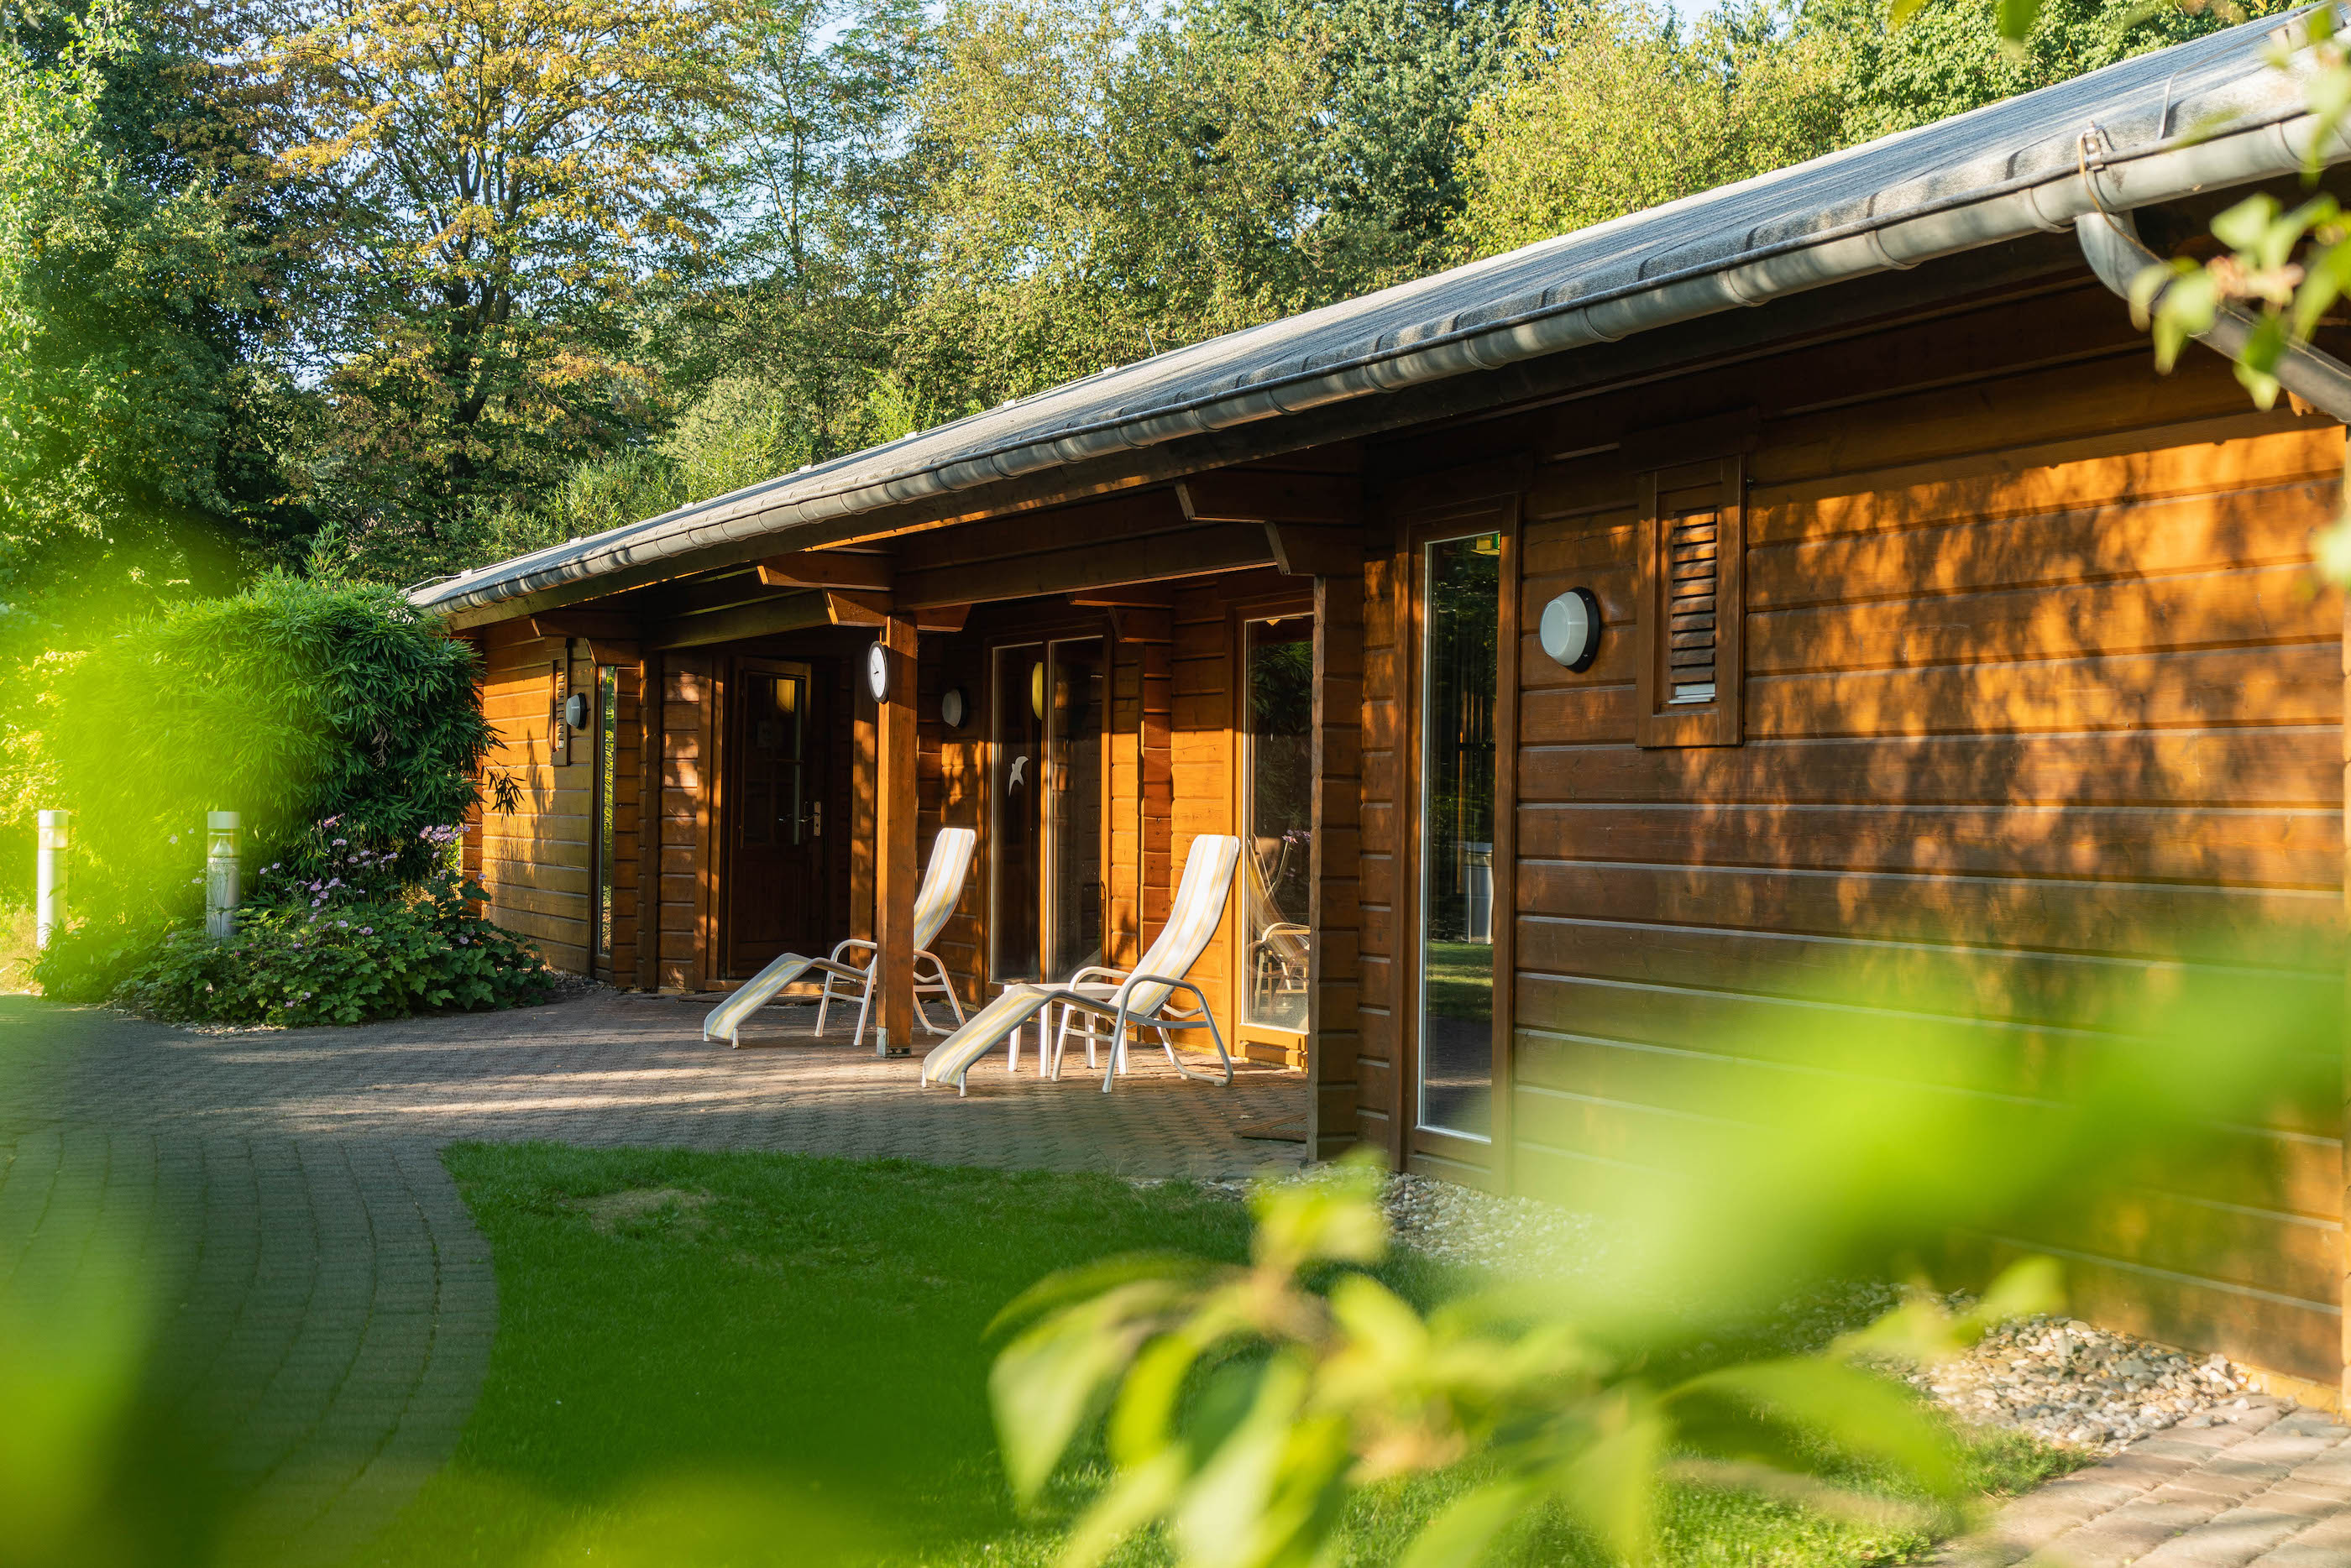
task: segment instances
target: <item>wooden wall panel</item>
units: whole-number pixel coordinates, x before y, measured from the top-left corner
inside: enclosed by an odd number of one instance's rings
[[[1405,858],[1398,811],[1402,793],[1397,575],[1395,557],[1383,555],[1365,565],[1362,600],[1364,667],[1360,703],[1360,763],[1362,784],[1359,826],[1357,1126],[1362,1141],[1385,1148],[1393,1164],[1403,1159],[1403,1129],[1396,1075],[1398,968],[1395,914]]]
[[[1630,648],[1633,475],[1605,455],[1550,464],[1530,491],[1521,625],[1571,585],[1599,595],[1611,632],[1590,670],[1567,673],[1521,638],[1515,1116],[1517,1179],[1569,1195],[1612,1161],[1638,1165],[1651,1118],[1730,1113],[1754,1075],[1784,1072],[1768,1046],[1832,999],[1890,989],[1973,1021],[2030,1092],[2062,1093],[2080,1015],[2083,985],[2126,988],[2201,938],[2287,925],[2337,935],[2343,923],[2342,609],[2311,576],[2308,538],[2337,498],[2344,433],[2324,421],[2247,414],[2218,363],[2157,379],[2139,354],[1888,396],[1868,409],[1766,418],[1752,460],[1746,550],[1744,744],[1730,748],[1635,747]],[[2043,1238],[1994,1240],[1984,1256],[2030,1241],[2068,1258],[2077,1312],[2330,1385],[2339,1375],[2339,1128],[2283,1120],[2231,1158]],[[1364,883],[1366,1004],[1394,939],[1374,939],[1372,912],[1407,867],[1374,866],[1381,803],[1372,761],[1375,672],[1367,670]],[[1374,1066],[1367,1012],[1364,1093],[1395,1092]]]
[[[588,735],[573,736],[567,764],[555,763],[550,741],[554,668],[566,660],[573,690],[587,690],[594,673],[586,644],[529,637],[526,624],[491,627],[483,638],[483,710],[497,737],[484,763],[516,784],[520,801],[513,814],[484,811],[478,834],[478,874],[490,900],[487,918],[530,939],[549,964],[576,973],[587,968],[590,903],[591,746]]]

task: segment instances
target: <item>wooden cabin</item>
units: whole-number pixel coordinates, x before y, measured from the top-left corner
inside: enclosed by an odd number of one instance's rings
[[[564,967],[662,991],[723,992],[778,953],[874,933],[903,978],[914,883],[940,824],[978,830],[976,868],[937,951],[973,1002],[1007,981],[1131,960],[1154,934],[1193,836],[1241,835],[1245,874],[1202,978],[1247,1054],[1311,1077],[1314,1151],[1373,1144],[1400,1166],[1499,1188],[1572,1195],[1593,1168],[1639,1163],[1644,1126],[1720,1099],[1743,1070],[1742,1040],[1814,1007],[1851,974],[1976,998],[1997,1039],[2029,1037],[2069,978],[2155,970],[2193,932],[2343,923],[2343,606],[2313,571],[2311,534],[2339,508],[2350,379],[2323,353],[2300,357],[2275,410],[2257,410],[2216,352],[2160,376],[2117,288],[2137,238],[2166,251],[2254,186],[2294,189],[2298,94],[2241,28],[1834,158],[1100,376],[892,445],[419,591],[483,651],[484,699],[525,808],[482,819],[478,856],[496,913]],[[2343,1158],[2337,1126],[2252,1129],[2272,1179],[2186,1170],[2135,1221],[2076,1238],[2068,1253],[2079,1313],[2256,1365],[2311,1397],[2343,1381]],[[883,1009],[893,1044],[912,1044],[909,1002],[893,987]]]

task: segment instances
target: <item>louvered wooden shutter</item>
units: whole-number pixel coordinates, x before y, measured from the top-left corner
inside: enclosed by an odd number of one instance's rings
[[[1645,746],[1737,744],[1740,739],[1740,566],[1743,545],[1742,463],[1734,456],[1655,471],[1644,476],[1641,534],[1641,606],[1637,742]]]
[[[1715,701],[1717,694],[1717,605],[1719,584],[1719,506],[1710,504],[1671,513],[1664,520],[1664,545],[1667,559],[1667,703],[1677,706]]]

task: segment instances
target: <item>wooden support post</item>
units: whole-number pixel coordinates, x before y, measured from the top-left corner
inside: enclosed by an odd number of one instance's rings
[[[875,841],[880,1044],[894,1054],[911,1051],[914,1039],[914,919],[917,880],[916,680],[917,626],[911,615],[892,615],[883,622],[879,641],[887,662],[888,694],[879,706],[877,746],[878,778]]]
[[[1354,575],[1316,576],[1311,756],[1311,825],[1307,1069],[1309,1082],[1307,1152],[1311,1158],[1333,1158],[1360,1142],[1358,1068],[1361,1037],[1357,1006],[1360,940],[1360,827],[1365,583],[1360,567]]]

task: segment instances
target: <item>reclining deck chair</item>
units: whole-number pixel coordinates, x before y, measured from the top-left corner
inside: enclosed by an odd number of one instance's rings
[[[861,1001],[852,1044],[862,1044],[878,984],[878,952],[872,941],[851,937],[836,945],[828,958],[815,958],[786,952],[716,1006],[705,1018],[704,1038],[724,1038],[739,1047],[739,1029],[751,1013],[812,969],[825,975],[815,1033],[821,1037],[836,984],[860,988]],[[922,1000],[925,995],[944,996],[959,1027],[965,1016],[953,984],[939,959],[928,950],[956,906],[974,855],[977,833],[969,827],[943,827],[937,835],[916,900],[914,919],[915,1014],[924,1029],[934,1034],[948,1033],[935,1026]],[[845,956],[862,949],[871,955],[862,966],[847,961]]]
[[[1193,841],[1166,927],[1133,971],[1124,973],[1092,967],[1061,982],[1013,985],[980,1010],[925,1057],[922,1078],[925,1085],[953,1083],[963,1092],[969,1069],[998,1045],[1012,1042],[1026,1021],[1056,1005],[1062,1007],[1063,1042],[1073,1013],[1110,1024],[1111,1063],[1102,1087],[1109,1093],[1123,1059],[1122,1046],[1129,1027],[1155,1029],[1171,1063],[1185,1077],[1231,1083],[1233,1065],[1203,991],[1186,978],[1217,929],[1241,850],[1240,840],[1230,836],[1201,836]],[[1187,1066],[1174,1050],[1173,1033],[1207,1029],[1222,1064],[1222,1077]],[[1178,993],[1189,995],[1193,1007],[1171,1012],[1166,1005]],[[1061,1042],[1056,1042],[1051,1072],[1058,1078]]]

